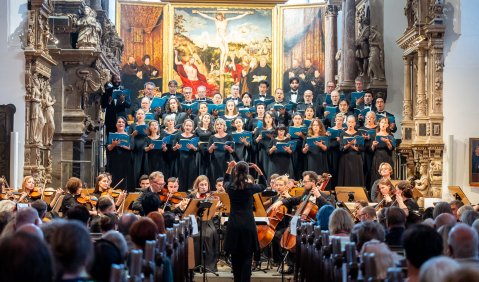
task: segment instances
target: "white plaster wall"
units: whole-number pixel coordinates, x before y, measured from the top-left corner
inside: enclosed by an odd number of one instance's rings
[[[403,33],[407,24],[403,11],[405,4],[405,0],[395,0],[393,1],[384,1],[384,32],[383,36],[384,40],[385,71],[388,87],[388,92],[386,110],[396,116],[396,121],[398,129],[395,135],[400,138],[402,115],[403,96],[404,84],[404,79],[403,75],[404,71],[402,56],[402,49],[397,46],[396,41]]]
[[[0,2],[0,57],[2,62],[0,65],[0,104],[14,104],[16,108],[16,112],[14,118],[14,131],[19,132],[19,153],[19,162],[17,166],[18,176],[17,180],[9,179],[12,186],[20,183],[23,176],[24,148],[25,110],[24,96],[25,92],[24,73],[25,60],[22,49],[20,47],[18,37],[12,35],[22,22],[26,16],[27,8],[27,0],[4,0]],[[0,175],[4,173],[0,172]]]
[[[479,76],[479,58],[478,54],[479,48],[479,17],[479,4],[475,1],[447,0],[445,4],[446,24],[444,59],[444,82],[443,86],[444,96],[444,130],[445,142],[452,134],[453,144],[446,143],[446,152],[443,179],[443,196],[448,199],[447,185],[460,185],[472,203],[479,203],[479,187],[469,187],[469,138],[479,138],[479,96],[477,83]],[[452,157],[448,158],[446,153],[452,150]]]

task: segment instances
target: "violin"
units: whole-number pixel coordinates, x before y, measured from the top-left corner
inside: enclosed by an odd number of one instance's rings
[[[101,193],[101,196],[106,196],[108,195],[115,199],[119,197],[119,195],[123,192],[119,189],[113,190],[115,189],[111,187]]]
[[[84,205],[88,204],[89,203],[95,207],[98,200],[95,196],[85,195],[80,195],[80,196],[76,198],[76,200],[79,204]]]
[[[39,187],[34,187],[33,190],[30,191],[28,196],[32,199],[37,199],[41,198],[42,194],[42,189]]]
[[[167,188],[162,188],[159,194],[160,200],[166,204],[168,202],[172,202],[170,203],[176,204],[180,203],[185,197],[184,193],[180,192],[170,193],[169,192]]]

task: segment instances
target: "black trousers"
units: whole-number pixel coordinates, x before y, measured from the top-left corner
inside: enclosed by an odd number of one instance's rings
[[[251,277],[252,258],[253,254],[249,253],[250,254],[232,254],[231,257],[231,261],[233,270],[234,280],[236,282],[245,282],[250,281]]]

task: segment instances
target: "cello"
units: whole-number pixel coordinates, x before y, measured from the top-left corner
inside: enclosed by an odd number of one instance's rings
[[[257,226],[257,230],[260,248],[262,249],[268,246],[273,240],[277,225],[281,222],[284,216],[287,215],[287,206],[282,205],[276,210],[272,209],[272,204],[266,211],[269,223],[266,225],[261,226]],[[288,191],[285,191],[286,195],[280,195],[276,202],[280,201],[285,198],[292,197],[288,195]]]
[[[318,206],[314,203],[309,200],[312,194],[312,188],[307,195],[305,200],[300,204],[296,211],[294,216],[298,217],[302,220],[310,221],[314,221],[318,210]],[[290,225],[284,232],[280,243],[281,247],[289,251],[294,253],[296,244],[296,235],[291,234]],[[319,180],[320,187],[319,190],[323,191],[328,184],[331,177],[331,174],[323,173]]]

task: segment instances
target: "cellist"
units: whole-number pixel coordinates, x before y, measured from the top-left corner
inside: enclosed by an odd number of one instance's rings
[[[276,226],[274,237],[272,243],[272,251],[273,263],[278,266],[282,261],[283,257],[280,244],[283,234],[286,229],[289,225],[291,219],[289,216],[283,215],[282,219]],[[288,192],[288,187],[287,185],[289,178],[285,175],[275,178],[275,190],[279,193],[272,198],[272,203],[280,202],[284,199],[291,198],[291,196]],[[286,213],[291,214],[292,213],[292,209],[288,208]],[[290,265],[289,260],[288,261],[288,265]],[[268,213],[269,217],[271,213]],[[290,262],[293,263],[293,261]]]
[[[285,205],[289,209],[298,206],[302,201],[309,200],[317,205],[318,209],[327,204],[334,206],[336,203],[333,197],[319,190],[318,183],[318,175],[313,171],[304,171],[302,175],[303,177],[302,183],[305,190],[301,196],[288,198],[282,200],[273,204],[273,209],[278,209],[281,205]],[[311,192],[311,197],[308,199],[306,199],[307,195]]]

